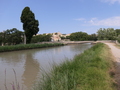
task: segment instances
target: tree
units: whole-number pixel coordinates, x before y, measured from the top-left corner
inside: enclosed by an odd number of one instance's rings
[[[1,46],[4,41],[4,33],[2,32],[0,32],[0,44]]]
[[[97,41],[97,36],[94,32],[94,34],[88,35],[88,40],[92,40]]]
[[[21,22],[23,23],[23,29],[25,32],[26,39],[26,43],[30,43],[33,36],[34,35],[36,35],[37,34],[39,30],[38,25],[39,27],[39,23],[38,20],[35,19],[35,15],[34,14],[30,9],[29,7],[25,7],[23,10],[20,18],[21,18]]]
[[[31,42],[32,43],[34,43],[46,41],[51,41],[51,36],[53,35],[49,34],[45,35],[47,34],[45,34],[41,34],[43,35],[37,35],[32,37]]]
[[[88,34],[84,32],[74,32],[76,33],[72,33],[69,37],[71,41],[83,41],[88,40]]]
[[[116,38],[116,32],[113,28],[109,28],[105,29],[106,28],[103,29],[101,28],[97,31],[98,35],[98,39],[101,40],[115,40]]]
[[[6,31],[2,32],[0,32],[0,45],[6,45],[4,44],[10,45],[14,45],[19,44],[23,42],[23,32],[18,30],[15,28],[11,29],[7,29]]]
[[[23,32],[18,30],[15,28],[11,29],[7,29],[5,32],[4,30],[4,43],[8,43],[6,44],[10,45],[12,44],[13,45],[22,43]]]
[[[119,36],[120,34],[120,29],[116,29],[115,32],[116,30],[116,35]]]

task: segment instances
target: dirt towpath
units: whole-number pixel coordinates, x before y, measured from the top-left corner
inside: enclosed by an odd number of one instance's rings
[[[115,46],[115,43],[104,43],[107,44],[111,49],[111,51],[113,55],[115,58],[115,70],[116,68],[115,73],[115,79],[117,83],[118,87],[118,90],[120,90],[120,49]]]

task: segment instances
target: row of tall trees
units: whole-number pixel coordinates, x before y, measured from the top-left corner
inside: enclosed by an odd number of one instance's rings
[[[10,45],[14,45],[19,44],[23,42],[23,37],[24,33],[23,32],[18,30],[15,28],[11,29],[7,29],[6,31],[2,32],[0,32],[0,45],[3,45],[1,44],[6,45],[4,44]]]

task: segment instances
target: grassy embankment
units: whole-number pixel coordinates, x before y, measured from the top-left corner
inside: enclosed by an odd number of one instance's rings
[[[110,49],[104,44],[100,43],[98,44],[97,44],[91,48],[85,51],[81,55],[75,56],[74,60],[65,62],[60,65],[58,65],[54,66],[50,73],[48,73],[44,74],[42,80],[41,79],[39,83],[38,81],[36,85],[35,85],[33,90],[115,90],[115,85],[114,81],[112,77],[112,73],[110,76],[110,70],[113,66],[112,57],[111,58],[112,54],[111,56]]]
[[[53,43],[49,44],[25,44],[27,45],[22,44],[18,45],[4,46],[0,46],[0,52],[14,51],[21,50],[30,49],[41,48],[48,47],[61,46],[64,44],[60,43],[56,43],[52,44]]]

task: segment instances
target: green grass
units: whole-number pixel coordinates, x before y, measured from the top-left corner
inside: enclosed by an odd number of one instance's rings
[[[47,47],[60,46],[64,44],[60,43],[56,43],[52,44],[53,43],[47,44],[48,43],[44,44],[25,44],[27,45],[22,44],[18,45],[4,46],[0,46],[0,52],[12,51],[21,50],[29,49],[42,48]]]
[[[105,45],[101,43],[99,43],[97,44],[91,48],[85,51],[81,55],[75,56],[74,60],[70,61],[67,61],[59,65],[54,65],[53,68],[50,73],[45,73],[41,79],[40,77],[40,81],[36,83],[33,89],[34,90],[115,90],[114,82],[113,81],[112,77],[109,73],[110,70],[113,66],[112,62],[112,58],[109,56],[112,56],[110,52],[109,53],[109,48]]]

